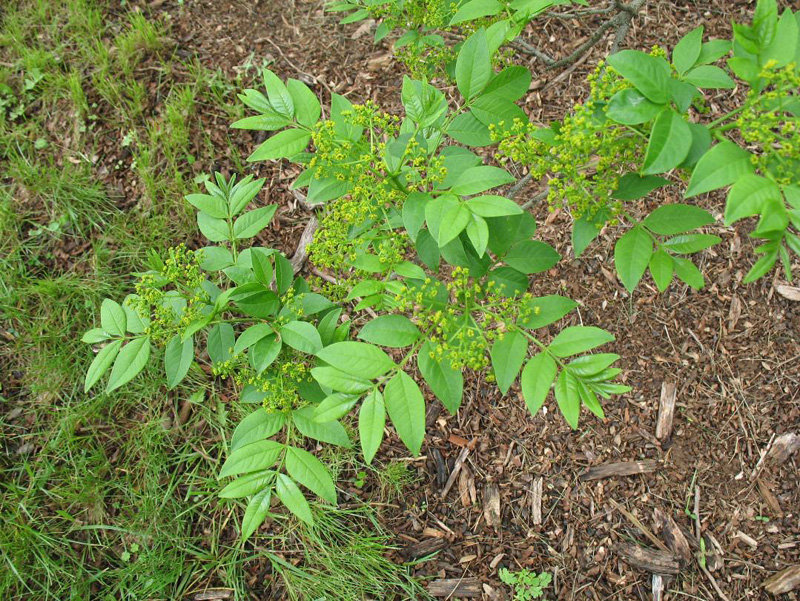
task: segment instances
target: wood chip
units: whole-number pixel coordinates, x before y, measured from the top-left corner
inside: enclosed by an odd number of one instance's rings
[[[680,570],[680,564],[677,556],[670,552],[667,552],[644,548],[634,544],[626,543],[620,543],[617,547],[617,551],[628,564],[636,568],[653,573],[662,574],[678,574]]]
[[[800,435],[793,432],[789,432],[781,435],[774,439],[773,443],[767,454],[766,458],[775,465],[779,465],[789,459],[800,447]]]
[[[458,475],[466,459],[470,452],[475,446],[477,444],[478,438],[474,438],[469,444],[462,449],[457,458],[452,471],[442,491],[441,496],[442,499],[446,498],[448,492],[455,482]]]
[[[231,589],[209,589],[193,596],[194,601],[214,601],[231,599],[234,591]]]
[[[579,477],[583,481],[588,481],[611,477],[626,476],[653,472],[660,466],[659,462],[654,460],[645,460],[641,461],[637,461],[613,463],[592,467]]]
[[[497,529],[501,523],[501,510],[499,488],[493,484],[487,484],[484,489],[483,502],[484,517],[487,525]]]
[[[504,553],[499,553],[494,557],[490,563],[490,567],[493,571],[497,566],[506,554]]]
[[[796,301],[800,301],[800,287],[789,286],[785,285],[776,285],[776,290],[780,295],[789,300]]]
[[[775,595],[787,593],[796,589],[800,588],[800,564],[789,567],[774,575],[761,585],[770,593]]]
[[[758,547],[758,542],[754,539],[745,533],[740,530],[738,530],[735,535],[735,537],[754,549]]]
[[[671,516],[657,508],[654,511],[655,519],[661,531],[661,537],[664,541],[668,549],[677,556],[684,564],[688,564],[691,560],[692,555],[689,543],[685,535]]]
[[[534,478],[531,488],[532,499],[531,503],[532,507],[532,519],[534,525],[542,525],[542,505],[543,483],[543,477]]]
[[[658,415],[655,435],[658,440],[668,440],[671,436],[673,428],[674,411],[676,402],[677,386],[675,382],[665,381],[662,384]]]
[[[430,582],[427,587],[428,593],[435,597],[455,598],[459,597],[474,598],[480,598],[483,590],[480,581],[476,578],[464,578],[462,579],[441,579]]]
[[[417,559],[432,554],[445,548],[448,543],[446,539],[433,537],[407,546],[401,551],[402,555],[409,559]]]
[[[782,518],[784,514],[777,498],[772,491],[776,486],[772,483],[768,483],[760,477],[757,481],[759,492],[775,518]]]
[[[653,601],[662,601],[663,597],[664,586],[663,579],[662,575],[653,573],[652,578],[652,583]]]
[[[471,472],[467,466],[463,466],[458,480],[459,500],[464,508],[468,508],[472,505],[473,501],[471,498],[470,491],[472,487],[474,490],[474,479]]]

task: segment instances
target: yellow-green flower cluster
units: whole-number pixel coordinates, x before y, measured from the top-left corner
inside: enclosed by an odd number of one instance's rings
[[[800,75],[795,64],[790,64],[783,68],[776,68],[776,61],[772,60],[765,64],[759,76],[766,81],[766,85],[762,91],[751,89],[748,94],[744,109],[737,120],[736,124],[744,140],[750,145],[758,148],[752,159],[755,166],[763,172],[769,172],[778,184],[787,185],[800,182],[800,118],[789,112],[789,107],[800,102]]]
[[[584,215],[591,217],[604,208],[613,216],[621,210],[621,203],[611,197],[623,174],[637,168],[644,154],[647,125],[638,133],[605,117],[606,104],[616,92],[632,86],[612,68],[601,61],[589,77],[590,93],[588,100],[575,106],[572,113],[566,117],[556,130],[553,144],[538,139],[533,135],[536,128],[529,124],[515,123],[507,137],[500,141],[498,158],[502,161],[511,160],[528,165],[534,178],[540,179],[548,175],[548,199],[552,210],[563,204],[568,205],[576,218]]]
[[[466,269],[456,266],[451,275],[451,280],[445,286],[448,293],[448,301],[445,307],[431,306],[438,293],[438,284],[429,278],[418,288],[405,287],[396,297],[397,310],[412,315],[418,326],[432,344],[431,358],[441,362],[447,361],[453,369],[459,369],[465,367],[476,370],[486,367],[489,363],[489,350],[493,341],[503,338],[505,332],[510,330],[518,320],[527,318],[534,309],[527,302],[532,296],[528,293],[513,298],[504,296],[494,281],[480,282],[471,277]]]
[[[144,332],[156,343],[164,344],[174,335],[181,332],[190,324],[201,316],[201,311],[209,302],[208,294],[202,288],[205,277],[200,267],[198,253],[187,249],[184,244],[168,249],[168,255],[159,271],[148,272],[141,275],[135,286],[137,295],[132,303],[139,314],[151,318]]]

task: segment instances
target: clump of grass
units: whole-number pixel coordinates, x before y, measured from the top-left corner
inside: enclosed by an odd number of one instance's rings
[[[270,541],[268,557],[275,572],[279,575],[285,595],[292,600],[329,599],[360,601],[364,599],[429,599],[425,590],[409,573],[408,567],[393,562],[386,556],[392,549],[388,543],[388,537],[377,521],[374,511],[367,504],[354,509],[334,508],[316,509],[313,527],[298,522],[294,529],[286,528],[286,534]],[[286,556],[303,560],[298,564],[287,561]]]
[[[406,489],[418,483],[420,479],[417,473],[404,462],[390,462],[380,467],[376,472],[379,486],[379,497],[387,503],[402,497]]]
[[[115,42],[121,67],[124,74],[128,76],[132,75],[133,70],[144,55],[159,51],[164,45],[163,29],[157,23],[147,20],[140,12],[131,12],[129,18],[129,24],[127,30],[118,36]]]

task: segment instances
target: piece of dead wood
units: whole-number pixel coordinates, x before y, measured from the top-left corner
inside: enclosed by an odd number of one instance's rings
[[[531,502],[532,508],[532,519],[534,525],[542,525],[542,506],[543,484],[543,477],[539,477],[535,478],[531,486],[531,490],[532,498]]]
[[[656,429],[656,438],[659,440],[668,440],[671,436],[673,428],[674,413],[677,391],[677,386],[675,382],[665,380],[662,384]]]
[[[426,539],[417,543],[413,543],[403,548],[401,552],[403,556],[411,560],[427,556],[443,549],[448,545],[448,541],[444,538],[437,538],[439,537]]]
[[[659,462],[655,460],[644,460],[642,461],[637,461],[613,463],[606,464],[590,468],[580,476],[580,480],[584,481],[588,481],[611,477],[626,476],[653,472],[660,466]]]
[[[458,475],[466,459],[470,452],[475,446],[477,444],[478,438],[474,438],[467,446],[463,447],[456,460],[452,471],[441,493],[441,498],[444,499],[455,482]]]
[[[625,562],[634,567],[649,572],[659,574],[678,574],[680,571],[680,563],[678,557],[672,553],[658,550],[644,548],[634,544],[628,543],[618,543],[617,550]]]
[[[655,520],[660,530],[661,537],[669,550],[679,557],[683,564],[688,564],[691,559],[691,549],[688,540],[680,528],[671,516],[657,508],[654,511]]]
[[[654,544],[661,550],[665,552],[669,551],[665,544],[660,540],[647,528],[635,516],[622,506],[612,499],[608,499],[617,511],[618,510]]]
[[[431,455],[434,461],[434,465],[436,474],[436,482],[440,489],[444,486],[448,478],[446,462],[441,452],[438,448],[434,447],[431,451]]]
[[[777,518],[782,518],[784,514],[777,498],[771,490],[776,486],[770,482],[769,484],[763,479],[758,477],[757,482],[760,494],[772,513]]]
[[[432,581],[428,584],[427,589],[428,593],[435,597],[456,598],[460,597],[475,598],[481,597],[483,589],[480,582],[477,578],[465,578],[461,579],[441,579]]]
[[[290,260],[293,270],[296,273],[300,271],[308,256],[308,252],[307,247],[311,244],[315,232],[318,226],[318,221],[316,216],[312,215],[309,220],[302,234],[295,253]]]
[[[463,466],[458,480],[459,500],[464,508],[469,508],[475,500],[471,497],[470,490],[474,488],[474,479],[471,472],[467,466]]]
[[[485,520],[488,526],[495,528],[499,528],[501,521],[501,510],[499,489],[497,485],[493,484],[487,484],[484,489],[483,498],[483,511]]]
[[[790,592],[796,589],[800,588],[800,565],[794,565],[774,575],[765,581],[762,585],[770,594],[777,595]]]
[[[208,590],[195,594],[193,598],[196,601],[214,601],[231,599],[234,591],[231,589],[208,589]]]
[[[728,317],[728,329],[733,330],[736,326],[741,316],[742,312],[742,303],[738,296],[733,295],[730,305]]]
[[[789,459],[800,447],[800,435],[793,432],[787,432],[775,438],[770,449],[766,455],[766,460],[775,465],[779,465]]]
[[[662,575],[654,573],[652,576],[652,583],[653,601],[662,601],[663,597],[664,588],[664,584]]]
[[[796,301],[800,301],[800,287],[789,286],[785,285],[777,285],[776,290],[780,295],[789,300]]]

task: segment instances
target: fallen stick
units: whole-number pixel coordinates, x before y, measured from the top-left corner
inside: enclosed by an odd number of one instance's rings
[[[462,449],[456,460],[452,471],[441,493],[441,498],[445,499],[449,491],[455,482],[458,475],[467,457],[476,444],[478,439],[474,438],[470,443]]]

